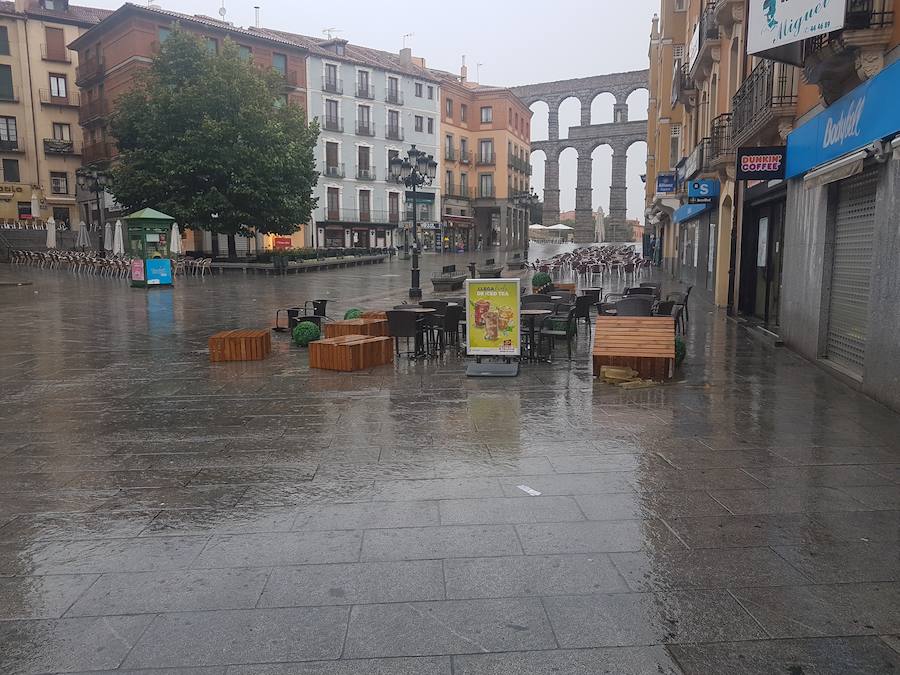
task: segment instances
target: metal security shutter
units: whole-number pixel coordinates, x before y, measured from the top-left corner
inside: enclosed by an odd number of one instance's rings
[[[858,175],[842,181],[838,184],[838,200],[836,216],[833,264],[826,351],[826,358],[862,376],[865,355],[874,231],[878,172],[875,167]]]

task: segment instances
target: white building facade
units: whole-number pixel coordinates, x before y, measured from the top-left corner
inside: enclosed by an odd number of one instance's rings
[[[308,67],[308,100],[310,117],[318,119],[320,130],[317,152],[317,169],[320,174],[315,193],[319,203],[314,211],[312,227],[307,228],[307,246],[319,248],[361,247],[379,248],[403,245],[407,241],[403,230],[412,217],[411,192],[390,178],[389,161],[395,155],[405,157],[411,145],[434,156],[438,162],[440,94],[438,82],[414,62],[409,50],[394,54],[353,46],[342,40],[312,41]],[[440,188],[437,178],[433,185],[418,189],[417,196],[419,221],[427,227],[440,217]]]

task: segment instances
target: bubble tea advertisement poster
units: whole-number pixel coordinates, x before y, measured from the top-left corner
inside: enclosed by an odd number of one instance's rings
[[[500,356],[518,356],[520,352],[520,279],[471,279],[466,281],[467,354],[477,356],[493,355]]]

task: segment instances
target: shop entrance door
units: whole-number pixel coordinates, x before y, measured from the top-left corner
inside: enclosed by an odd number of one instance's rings
[[[784,206],[784,202],[778,201],[761,206],[756,210],[757,246],[755,303],[753,314],[768,326],[778,326],[779,320],[781,276],[782,272]]]

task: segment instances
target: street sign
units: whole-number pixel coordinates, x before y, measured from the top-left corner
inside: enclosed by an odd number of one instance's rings
[[[520,352],[520,279],[470,279],[465,282],[466,292],[466,325],[467,354],[474,356],[518,356]]]
[[[657,177],[657,183],[656,190],[657,194],[672,193],[676,192],[676,176],[673,174],[659,174]]]
[[[696,179],[688,182],[688,204],[712,204],[717,200],[720,190],[720,185],[718,180],[710,179]]]
[[[737,152],[737,163],[736,180],[776,180],[785,178],[786,156],[786,146],[771,146],[769,147],[754,147],[740,148]]]

